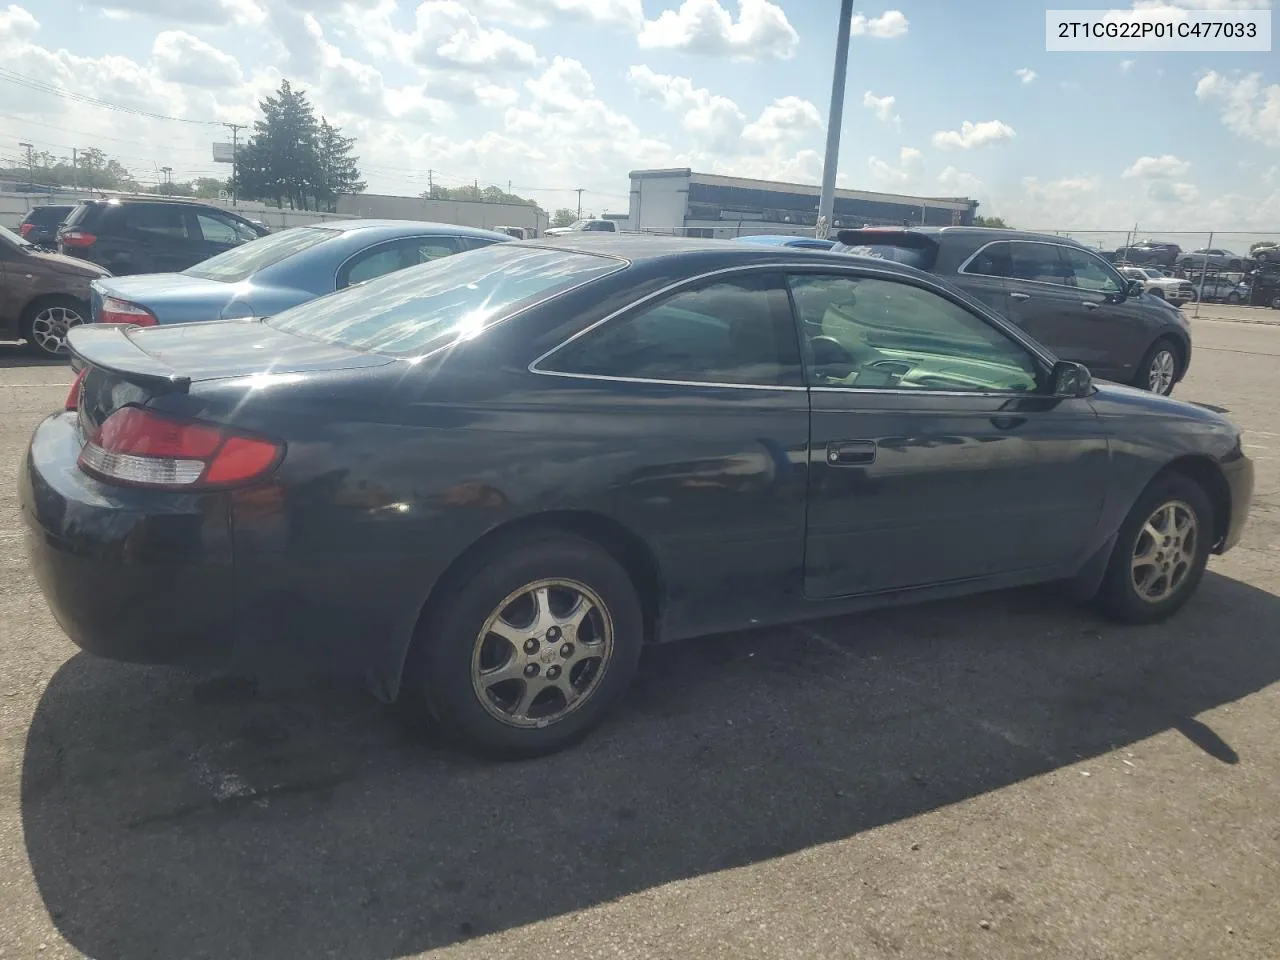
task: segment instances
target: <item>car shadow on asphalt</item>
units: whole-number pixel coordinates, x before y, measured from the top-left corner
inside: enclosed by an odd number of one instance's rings
[[[42,356],[31,352],[25,343],[19,342],[0,342],[0,368],[47,367],[69,367],[69,360],[65,357],[56,357]]]
[[[648,651],[634,689],[608,724],[576,749],[534,762],[493,765],[460,755],[428,733],[411,732],[393,711],[347,685],[301,683],[275,688],[198,680],[185,673],[74,657],[50,680],[31,723],[24,760],[21,808],[27,848],[39,890],[58,930],[78,949],[95,958],[292,958],[331,955],[357,960],[387,960],[558,915],[674,881],[737,867],[840,839],[1004,787],[1172,729],[1205,751],[1192,762],[1250,763],[1196,716],[1280,680],[1280,598],[1211,572],[1194,601],[1170,624],[1122,628],[1085,614],[1050,590],[1027,590],[670,645]]]

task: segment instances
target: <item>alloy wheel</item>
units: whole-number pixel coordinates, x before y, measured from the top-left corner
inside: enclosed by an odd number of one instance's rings
[[[1169,501],[1156,508],[1140,529],[1133,553],[1131,567],[1131,582],[1134,590],[1141,599],[1149,603],[1158,603],[1167,599],[1180,589],[1194,567],[1198,546],[1198,525],[1195,513],[1189,505],[1182,501]]]
[[[34,344],[44,353],[51,355],[59,355],[65,353],[67,349],[66,339],[70,328],[84,323],[84,319],[78,311],[64,306],[48,306],[36,313],[31,322],[30,333]]]
[[[1162,395],[1167,395],[1172,391],[1176,369],[1176,360],[1171,350],[1163,348],[1155,353],[1151,360],[1148,371],[1148,389],[1152,392]]]
[[[472,657],[472,689],[487,712],[500,721],[516,727],[545,727],[558,721],[583,705],[598,687],[608,668],[614,647],[612,618],[601,597],[581,582],[565,579],[546,579],[527,584],[508,595],[487,618],[476,639]]]

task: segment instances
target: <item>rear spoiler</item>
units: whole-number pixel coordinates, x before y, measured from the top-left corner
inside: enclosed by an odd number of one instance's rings
[[[865,228],[837,231],[837,237],[840,243],[850,246],[889,246],[925,250],[936,248],[937,242],[930,236],[912,230]]]
[[[169,386],[176,389],[185,390],[190,386],[190,377],[179,374],[134,343],[133,334],[140,328],[119,324],[89,324],[72,327],[68,333],[67,343],[71,357],[72,368],[78,372],[86,366],[90,365],[132,382]]]

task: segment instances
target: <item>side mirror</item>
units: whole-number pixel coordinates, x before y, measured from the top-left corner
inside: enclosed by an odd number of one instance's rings
[[[1052,371],[1052,392],[1055,397],[1066,398],[1079,398],[1088,396],[1093,392],[1092,375],[1085,365],[1069,361],[1056,361]]]
[[[1126,298],[1135,298],[1143,295],[1144,289],[1142,281],[1131,279],[1127,281],[1125,292]]]

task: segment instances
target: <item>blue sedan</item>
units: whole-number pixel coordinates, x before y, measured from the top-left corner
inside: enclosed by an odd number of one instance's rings
[[[512,239],[506,234],[449,224],[392,220],[346,220],[285,230],[230,249],[179,273],[106,277],[92,285],[91,310],[93,322],[150,326],[213,320],[269,316],[322,295],[413,265]]]
[[[735,242],[759,245],[784,246],[792,248],[811,249],[824,251],[831,249],[835,241],[811,237],[788,235],[753,235],[734,238]]]

